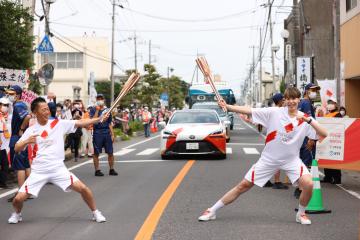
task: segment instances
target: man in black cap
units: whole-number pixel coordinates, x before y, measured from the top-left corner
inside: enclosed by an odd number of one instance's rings
[[[27,148],[16,155],[14,149],[15,145],[27,128],[31,117],[26,104],[22,100],[21,102],[22,88],[17,85],[12,85],[7,91],[8,97],[10,101],[13,105],[13,110],[11,124],[11,136],[9,145],[10,149],[10,159],[12,168],[17,172],[17,178],[19,187],[22,186],[26,179],[30,173],[30,166],[28,156]],[[12,201],[11,197],[8,201]]]
[[[305,91],[301,100],[298,107],[298,110],[314,118],[315,118],[315,113],[314,100],[317,98],[320,87],[317,85],[313,83],[308,83],[305,87]],[[310,140],[306,137],[302,146],[300,150],[300,157],[304,164],[308,167],[310,167],[313,159],[315,156],[315,142],[314,140]],[[300,196],[301,191],[297,187],[293,195],[297,198],[301,197]]]
[[[101,122],[94,124],[93,133],[93,139],[94,153],[93,158],[95,170],[95,176],[104,176],[99,167],[99,155],[102,151],[103,147],[108,155],[108,161],[110,170],[109,171],[109,175],[115,176],[119,174],[114,170],[114,159],[113,150],[114,134],[112,124],[112,118],[111,113],[109,117],[105,122]],[[107,109],[105,105],[105,99],[103,94],[98,94],[96,97],[96,106],[90,110],[90,118],[96,118],[100,116]]]

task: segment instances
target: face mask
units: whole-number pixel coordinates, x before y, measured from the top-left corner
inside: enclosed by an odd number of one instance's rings
[[[10,95],[8,98],[10,102],[13,102],[11,103],[15,102],[15,96],[14,95]]]
[[[330,111],[332,111],[336,109],[335,105],[333,104],[328,104],[327,106],[327,110]]]
[[[309,95],[310,100],[311,99],[315,99],[317,97],[317,93],[315,92],[310,92]]]
[[[7,113],[8,111],[8,107],[4,106],[3,107],[2,105],[1,110],[3,113]]]
[[[345,116],[346,112],[345,114],[345,111],[340,111],[340,114],[343,116]]]
[[[74,108],[79,109],[80,107],[80,105],[74,105]]]
[[[104,101],[103,100],[99,100],[98,102],[97,100],[97,105],[99,106],[103,106],[104,105]]]
[[[57,112],[61,112],[61,108],[57,108]]]

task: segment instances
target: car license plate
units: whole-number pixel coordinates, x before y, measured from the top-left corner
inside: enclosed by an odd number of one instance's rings
[[[186,149],[189,150],[198,150],[199,148],[199,143],[186,143]]]

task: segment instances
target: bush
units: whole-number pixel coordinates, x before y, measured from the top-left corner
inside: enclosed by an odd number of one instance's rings
[[[136,120],[134,121],[130,121],[129,123],[129,127],[131,131],[131,132],[142,131],[144,130],[144,127],[141,121]]]

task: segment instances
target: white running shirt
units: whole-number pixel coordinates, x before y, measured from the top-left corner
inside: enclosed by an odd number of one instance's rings
[[[76,120],[60,120],[57,119],[53,120],[48,120],[47,124],[43,126],[38,123],[28,128],[22,136],[19,141],[23,141],[27,139],[33,135],[39,135],[36,139],[36,144],[32,148],[35,155],[31,166],[31,170],[35,172],[42,173],[49,172],[53,171],[59,167],[65,166],[63,162],[65,158],[64,143],[64,135],[66,134],[75,132],[76,129],[75,124]]]
[[[254,123],[260,124],[267,128],[266,144],[260,159],[269,163],[274,162],[287,162],[295,160],[300,160],[299,155],[300,149],[306,136],[310,139],[316,139],[316,133],[315,129],[305,122],[298,121],[296,117],[292,118],[288,115],[288,107],[270,107],[268,108],[252,108],[252,119]]]

